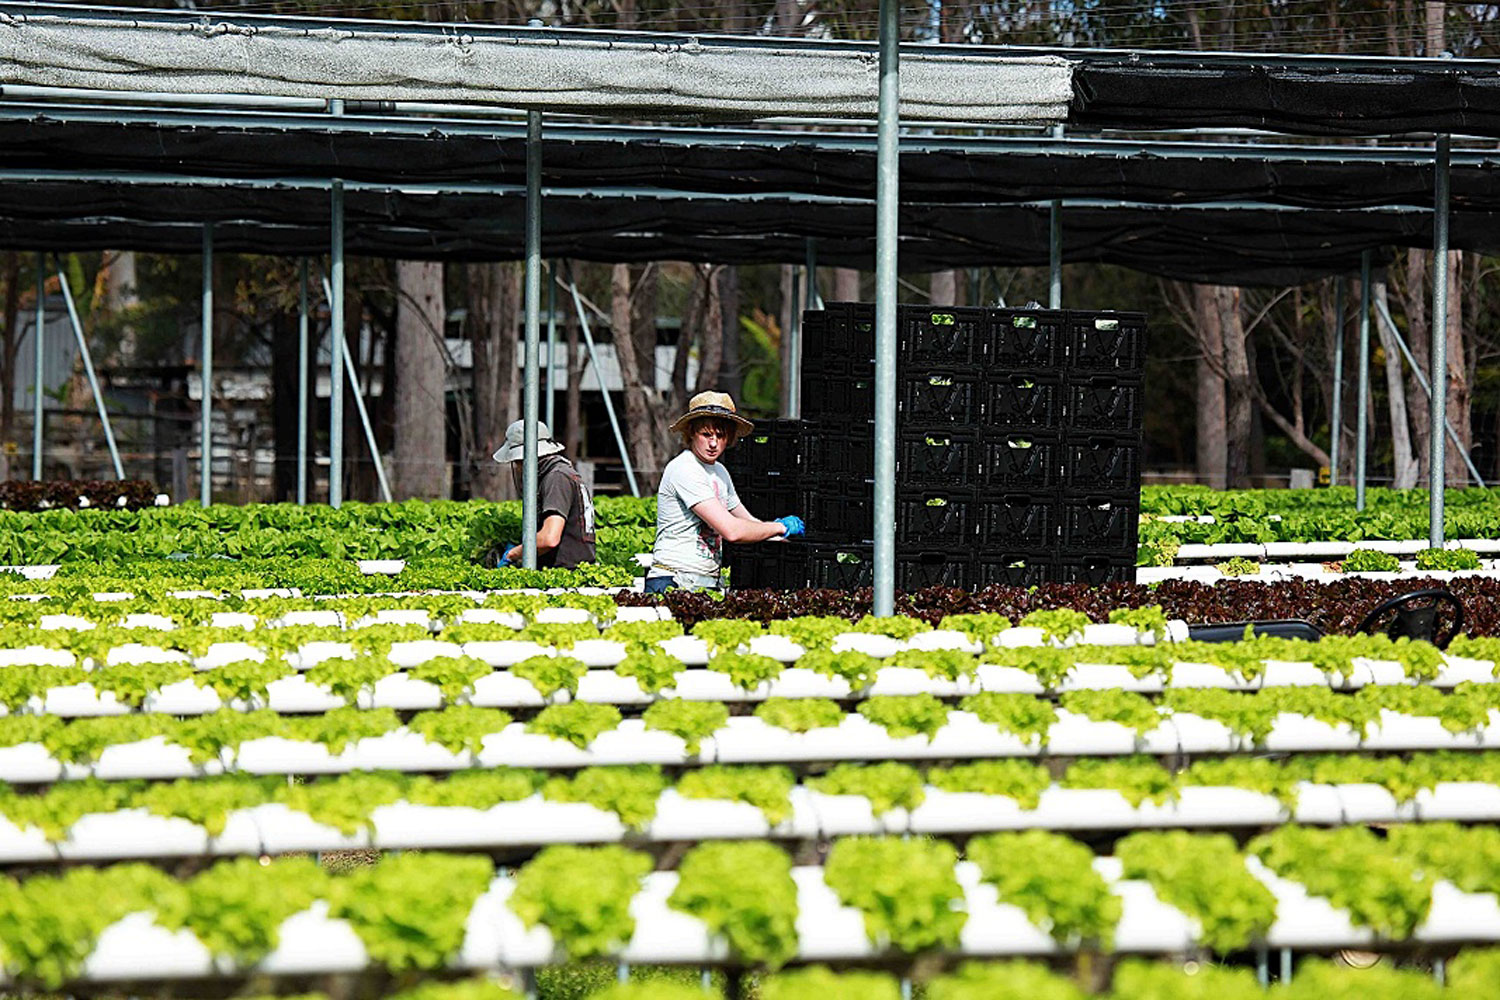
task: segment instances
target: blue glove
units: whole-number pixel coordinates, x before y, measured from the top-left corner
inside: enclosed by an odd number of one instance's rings
[[[505,568],[512,567],[515,565],[506,557],[502,557],[497,564],[497,568]]]
[[[787,515],[775,520],[786,528],[783,537],[788,539],[804,535],[805,531],[805,525],[803,521],[799,516],[793,515]]]

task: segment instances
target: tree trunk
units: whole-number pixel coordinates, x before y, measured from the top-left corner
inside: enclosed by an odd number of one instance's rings
[[[611,296],[611,327],[623,388],[626,444],[642,490],[654,491],[663,464],[658,454],[653,412],[655,371],[654,366],[643,373],[633,328],[633,277],[630,265],[617,263],[612,269]],[[648,377],[652,380],[650,387],[642,380]]]
[[[696,270],[702,274],[703,296],[701,309],[699,342],[700,346],[696,391],[720,390],[723,358],[723,341],[724,319],[718,278],[719,268],[707,265],[698,265]]]
[[[1425,57],[1430,58],[1438,58],[1446,49],[1444,25],[1445,3],[1440,0],[1425,0]]]
[[[445,421],[445,369],[443,343],[445,316],[442,263],[401,261],[396,263],[397,277],[394,389],[394,459],[392,473],[392,491],[394,499],[436,499],[448,496]]]
[[[15,413],[14,402],[16,380],[16,353],[19,341],[20,287],[19,253],[12,251],[0,255],[3,264],[0,268],[0,322],[3,326],[3,338],[0,342],[0,443],[13,441]],[[13,478],[7,468],[5,479]]]
[[[944,270],[935,272],[931,275],[930,288],[930,301],[932,306],[957,306],[959,299],[959,272],[955,270]]]
[[[1213,286],[1221,317],[1220,329],[1223,337],[1223,359],[1226,386],[1226,480],[1229,488],[1249,488],[1250,482],[1253,388],[1241,303],[1241,289],[1225,286]]]
[[[1194,323],[1192,331],[1199,346],[1199,356],[1196,366],[1196,403],[1197,425],[1196,458],[1198,475],[1214,488],[1223,489],[1226,485],[1227,453],[1226,399],[1225,382],[1222,372],[1222,320],[1212,285],[1193,285]]]
[[[1407,320],[1407,343],[1418,369],[1426,377],[1429,367],[1431,343],[1427,293],[1426,264],[1431,252],[1413,249],[1407,252],[1406,277],[1402,291],[1404,308]],[[1426,445],[1430,423],[1430,399],[1415,373],[1409,371],[1406,380],[1407,409],[1415,444],[1414,451],[1417,458],[1419,481],[1426,482],[1428,477],[1429,453]]]
[[[1454,486],[1468,485],[1470,478],[1464,456],[1472,449],[1472,389],[1463,326],[1463,308],[1461,272],[1464,257],[1458,250],[1449,253],[1447,280],[1446,364],[1447,374],[1446,415],[1457,436],[1459,445],[1445,437],[1445,483]]]
[[[469,330],[472,346],[473,393],[475,453],[472,457],[473,495],[495,500],[514,498],[514,488],[507,470],[490,457],[503,441],[506,428],[513,418],[517,339],[515,328],[518,304],[517,270],[513,264],[488,263],[469,265],[470,307]]]
[[[580,346],[580,324],[577,316],[569,310],[566,314],[565,327],[567,370],[567,379],[565,395],[565,414],[566,436],[563,440],[569,455],[577,458],[584,457],[585,430],[582,418],[581,393],[584,364],[584,354]]]
[[[741,324],[740,315],[739,271],[737,265],[728,265],[721,270],[718,280],[722,323],[723,360],[720,382],[724,390],[738,401],[742,393],[743,379],[743,369],[740,345]]]
[[[834,292],[831,301],[850,302],[859,302],[861,297],[861,275],[857,269],[847,268],[834,268],[833,273],[833,282]]]
[[[1377,310],[1376,327],[1385,357],[1384,366],[1387,384],[1393,451],[1393,486],[1398,489],[1409,489],[1417,484],[1418,465],[1412,447],[1402,375],[1402,360],[1394,335]],[[1371,280],[1372,300],[1388,307],[1388,291],[1385,280]]]
[[[297,473],[298,361],[298,315],[293,311],[280,311],[271,318],[272,348],[272,430],[274,455],[273,502],[295,501]]]

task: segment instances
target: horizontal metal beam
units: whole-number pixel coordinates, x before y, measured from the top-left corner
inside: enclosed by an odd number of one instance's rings
[[[186,95],[195,108],[119,107],[117,102],[140,104],[144,95],[103,91],[76,92],[97,96],[105,108],[43,101],[39,94],[55,89],[0,85],[0,121],[32,120],[39,115],[62,122],[153,124],[163,128],[236,128],[323,133],[341,135],[443,136],[520,141],[525,137],[524,115],[518,112],[510,119],[499,109],[468,109],[492,119],[480,122],[415,116],[407,104],[397,104],[391,114],[328,116],[322,113],[323,101],[289,98],[308,106],[308,113],[246,110],[234,95]],[[1430,148],[1404,144],[1392,146],[1226,141],[1113,139],[1078,137],[1055,138],[1041,133],[1028,135],[934,136],[927,125],[902,133],[902,156],[935,152],[968,153],[986,155],[1091,158],[1138,158],[1277,163],[1358,163],[1432,168]],[[649,143],[686,147],[808,148],[874,152],[875,132],[657,125],[613,125],[580,120],[559,120],[544,143],[586,142]],[[1500,167],[1500,151],[1490,148],[1454,149],[1452,166]],[[433,115],[460,110],[432,104]],[[848,126],[864,128],[868,123],[851,121]]]
[[[245,178],[103,171],[0,169],[0,183],[108,183],[135,186],[186,187],[216,189],[324,191],[330,187],[331,180],[305,177]],[[1396,205],[1320,208],[1251,201],[1168,203],[1112,199],[1066,198],[1058,199],[1015,201],[903,201],[907,206],[936,205],[951,207],[1000,205],[1048,210],[1058,203],[1067,208],[1180,211],[1245,211],[1287,213],[1432,214],[1433,205]],[[718,202],[753,202],[855,206],[874,205],[875,198],[808,194],[799,192],[706,192],[643,187],[545,187],[542,194],[549,198]],[[347,192],[433,196],[456,194],[525,198],[525,184],[428,183],[424,184],[347,181],[342,184]]]

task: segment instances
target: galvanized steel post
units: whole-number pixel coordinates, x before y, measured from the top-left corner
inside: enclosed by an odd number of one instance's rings
[[[298,505],[305,505],[307,501],[307,458],[309,350],[308,261],[303,257],[299,266],[298,379],[297,464],[297,480],[296,493]]]
[[[1054,199],[1050,204],[1049,227],[1049,309],[1058,309],[1062,308],[1062,204],[1061,200]],[[1057,124],[1052,131],[1053,138],[1061,140],[1063,133],[1063,126]]]
[[[873,614],[889,617],[894,611],[895,566],[894,523],[895,505],[896,372],[899,176],[899,0],[880,0],[877,172],[876,310]]]
[[[77,345],[84,365],[85,374],[95,400],[97,412],[100,418],[112,464],[117,478],[123,480],[125,476],[100,385],[98,381],[81,322],[60,257],[54,255],[54,261],[64,302]]]
[[[541,113],[529,110],[527,117],[526,170],[526,256],[524,282],[525,329],[523,402],[524,440],[521,540],[523,568],[535,569],[537,564],[536,538],[538,525],[537,496],[538,461],[537,457],[539,400],[539,324],[541,253]]]
[[[807,309],[822,310],[824,305],[819,286],[817,271],[816,240],[809,237],[806,241],[806,256],[807,286],[805,300]]]
[[[1330,485],[1337,485],[1338,481],[1341,444],[1344,342],[1345,298],[1345,280],[1341,275],[1336,286],[1333,385],[1331,418],[1330,465]]]
[[[800,382],[802,349],[802,309],[805,303],[801,288],[801,276],[793,269],[791,276],[791,303],[787,350],[789,354],[788,377],[783,393],[783,416],[790,419],[800,419]]]
[[[555,261],[548,266],[549,279],[547,283],[547,358],[548,368],[546,382],[545,420],[552,433],[556,436],[555,409],[557,332],[556,317],[556,265]]]
[[[201,347],[200,370],[200,503],[204,508],[211,504],[212,448],[212,387],[213,363],[213,224],[208,223],[203,226],[201,262]]]
[[[1434,221],[1433,301],[1432,314],[1430,375],[1431,389],[1429,435],[1429,546],[1440,549],[1444,542],[1445,439],[1447,371],[1446,343],[1448,306],[1447,293],[1449,230],[1449,169],[1451,136],[1441,135],[1437,139]]]
[[[333,507],[341,506],[343,497],[342,469],[343,457],[343,352],[338,346],[344,335],[344,281],[345,277],[344,238],[344,189],[341,180],[333,179],[331,186],[330,262],[330,288],[329,301],[330,323],[330,425],[328,502]],[[341,116],[344,110],[344,100],[334,99],[329,102],[330,115]]]
[[[1367,437],[1369,397],[1369,349],[1371,296],[1370,289],[1371,251],[1365,250],[1361,258],[1361,294],[1359,332],[1356,447],[1355,466],[1355,486],[1356,510],[1365,510],[1366,495]]]
[[[34,339],[33,438],[32,479],[40,481],[43,473],[44,409],[43,383],[44,378],[45,314],[45,287],[46,271],[44,253],[38,252],[35,259],[36,272],[35,333]]]

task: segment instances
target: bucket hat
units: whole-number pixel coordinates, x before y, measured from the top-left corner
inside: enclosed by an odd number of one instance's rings
[[[516,420],[507,429],[504,444],[492,454],[496,462],[505,463],[522,460],[524,456],[524,420]],[[564,451],[563,445],[552,439],[551,432],[544,422],[538,421],[536,425],[537,437],[537,453],[538,459]]]
[[[729,394],[715,391],[706,391],[694,395],[689,402],[689,408],[685,413],[672,422],[669,429],[674,433],[679,432],[695,419],[704,418],[715,418],[728,420],[744,431],[753,430],[755,424],[738,414],[734,402]]]

